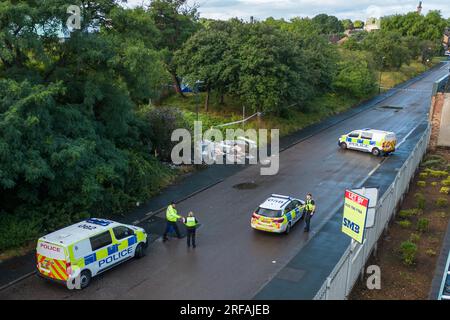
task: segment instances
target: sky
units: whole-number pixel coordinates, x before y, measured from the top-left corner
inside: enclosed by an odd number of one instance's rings
[[[419,1],[411,0],[355,0],[351,1],[347,0],[188,0],[189,4],[197,3],[199,6],[200,17],[224,20],[235,17],[241,18],[247,20],[252,16],[259,20],[263,20],[269,17],[289,19],[293,17],[312,17],[320,13],[325,13],[330,15],[334,15],[341,19],[364,20],[369,17],[376,17],[400,13],[405,13],[411,11],[415,11]],[[424,0],[422,6],[425,14],[430,10],[441,10],[444,17],[450,17],[450,0]],[[128,5],[132,6],[150,3],[149,0],[128,0]]]

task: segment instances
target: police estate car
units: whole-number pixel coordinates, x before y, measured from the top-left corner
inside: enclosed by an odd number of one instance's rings
[[[395,133],[391,132],[378,130],[368,129],[363,129],[361,130],[356,130],[349,133],[341,136],[338,140],[338,145],[343,149],[352,149],[362,151],[369,152],[376,156],[383,154],[388,154],[395,151],[397,140]]]
[[[303,218],[303,213],[304,201],[287,196],[272,194],[267,200],[256,209],[251,218],[251,227],[254,229],[268,232],[279,233],[289,233],[294,224]]]
[[[147,247],[147,235],[144,229],[103,219],[91,218],[41,237],[38,241],[36,250],[37,268],[40,276],[66,284],[70,288],[82,289],[89,285],[91,278],[133,257],[139,258],[143,256]]]

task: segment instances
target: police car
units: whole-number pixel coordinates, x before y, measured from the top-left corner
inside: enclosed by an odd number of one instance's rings
[[[251,226],[253,229],[275,233],[289,233],[294,224],[303,218],[304,201],[287,196],[272,194],[269,198],[256,209],[251,218]]]
[[[368,129],[364,129],[360,130],[356,130],[349,133],[341,136],[338,140],[338,144],[341,149],[352,149],[371,153],[375,156],[378,156],[382,154],[388,154],[394,152],[396,147],[397,141],[395,133],[391,132],[378,130]]]
[[[143,256],[148,245],[146,233],[144,229],[103,219],[92,218],[54,232],[40,238],[37,243],[36,254],[38,274],[45,278],[66,284],[68,288],[82,289],[88,286],[92,277],[104,272],[121,263],[134,257],[139,258]]]

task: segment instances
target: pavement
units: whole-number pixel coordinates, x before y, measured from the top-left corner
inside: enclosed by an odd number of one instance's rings
[[[445,96],[444,103],[441,115],[440,129],[438,139],[437,146],[444,147],[450,147],[450,93],[446,93]]]
[[[137,222],[148,230],[154,229],[157,218],[163,219],[164,213],[158,210],[173,199],[177,200],[179,212],[183,214],[193,209],[202,225],[198,231],[198,249],[187,249],[185,241],[174,239],[164,244],[156,234],[144,259],[130,261],[95,278],[89,288],[81,291],[70,291],[63,287],[44,281],[33,275],[0,291],[0,299],[241,299],[266,298],[268,291],[275,298],[311,299],[339,258],[349,241],[337,230],[343,193],[346,188],[352,188],[373,178],[372,183],[387,184],[395,175],[395,166],[400,164],[405,154],[409,154],[416,138],[423,130],[430,104],[433,83],[444,75],[447,70],[436,68],[422,76],[343,114],[331,118],[318,125],[306,129],[283,140],[281,144],[284,150],[280,155],[280,172],[275,176],[259,176],[259,166],[214,166],[199,173],[204,177],[199,179],[196,173],[176,186],[171,187],[133,214],[122,219]],[[311,234],[304,233],[302,223],[294,227],[288,236],[269,234],[255,231],[250,228],[250,217],[253,210],[272,193],[288,194],[302,198],[308,192],[312,192],[318,205]],[[395,131],[403,145],[387,161],[364,153],[338,150],[337,137],[354,129],[366,127]],[[397,164],[386,168],[386,173],[378,175],[374,170],[383,160],[382,168],[391,163]],[[292,285],[288,279],[298,280],[296,285],[303,290],[289,295]],[[241,183],[251,183],[255,188],[238,189]],[[280,278],[286,282],[271,282]],[[383,106],[397,106],[398,108],[383,108]],[[8,272],[0,265],[1,273]],[[217,176],[214,170],[222,173]]]

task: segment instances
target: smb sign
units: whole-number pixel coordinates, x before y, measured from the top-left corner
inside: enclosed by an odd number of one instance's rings
[[[347,189],[345,193],[344,209],[342,227],[342,232],[346,234],[356,241],[362,244],[364,240],[364,234],[369,203],[369,199]]]

